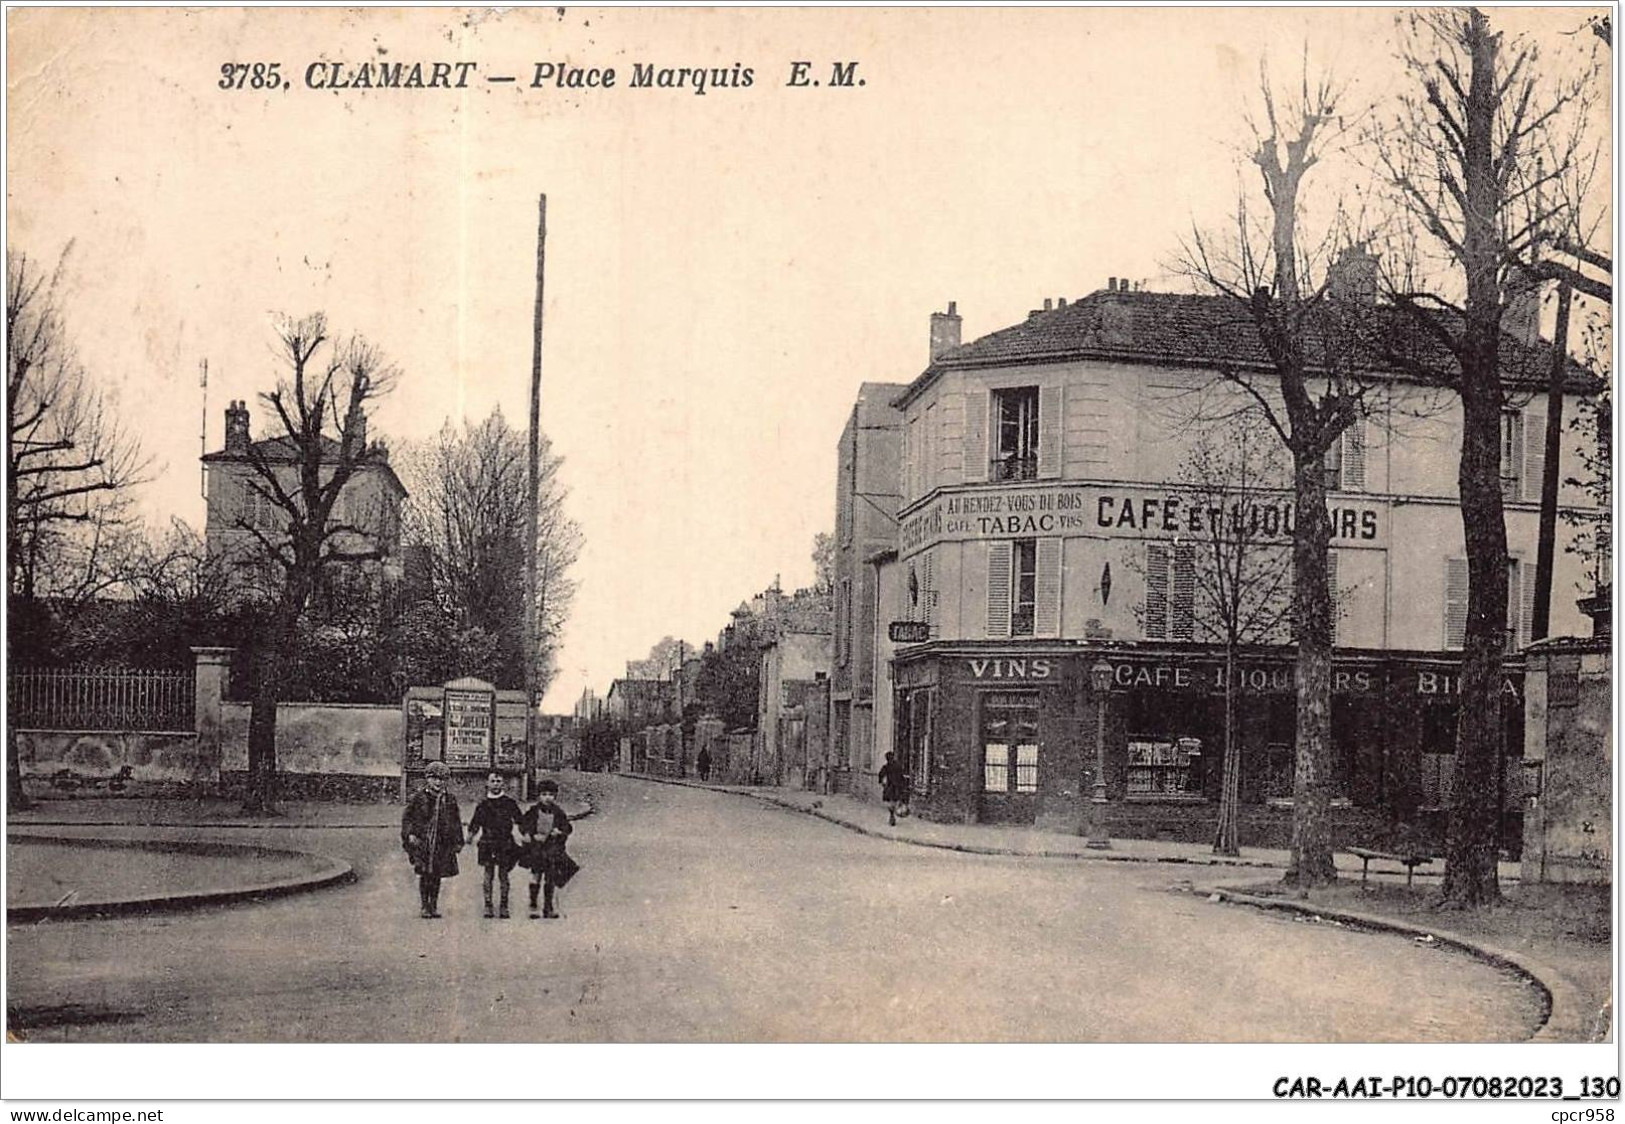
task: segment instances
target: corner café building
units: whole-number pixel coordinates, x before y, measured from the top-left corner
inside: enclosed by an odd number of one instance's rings
[[[901,650],[893,663],[895,743],[907,756],[918,815],[946,821],[1032,824],[1064,831],[1076,830],[1093,785],[1100,736],[1109,830],[1122,837],[1210,842],[1217,817],[1224,752],[1224,650],[1193,644],[1161,646],[1038,640],[1018,646],[936,641]],[[1338,651],[1334,659],[1332,731],[1333,828],[1336,838],[1350,842],[1381,838],[1399,823],[1442,845],[1450,803],[1459,701],[1459,655],[1452,652]],[[1253,648],[1237,654],[1241,842],[1256,846],[1289,846],[1295,722],[1294,655],[1288,648]],[[1506,725],[1502,774],[1503,846],[1516,854],[1521,836],[1523,713],[1523,664],[1510,657],[1502,687]],[[1108,690],[1096,691],[1091,671],[1109,667]]]

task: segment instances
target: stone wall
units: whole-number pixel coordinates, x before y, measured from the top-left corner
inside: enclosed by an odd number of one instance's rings
[[[404,741],[403,718],[400,706],[357,704],[284,703],[278,706],[276,741],[279,789],[284,798],[372,798],[399,794]],[[229,794],[237,791],[247,770],[247,745],[250,705],[228,702],[221,707],[221,788]]]
[[[1524,882],[1575,882],[1607,884],[1611,879],[1612,811],[1611,655],[1608,640],[1554,640],[1536,646],[1528,651],[1525,764],[1528,789],[1521,871]]]
[[[206,795],[214,793],[219,777],[215,761],[201,747],[197,734],[180,732],[125,732],[16,730],[22,776],[31,794],[38,797],[87,795]]]

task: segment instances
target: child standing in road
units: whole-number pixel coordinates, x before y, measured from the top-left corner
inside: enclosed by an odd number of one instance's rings
[[[509,918],[510,874],[519,857],[519,848],[514,833],[523,816],[517,801],[507,794],[505,778],[498,772],[488,774],[486,796],[478,802],[468,827],[469,840],[478,839],[477,858],[483,869],[484,917]],[[500,880],[500,914],[493,913],[493,880]]]
[[[457,853],[465,843],[457,800],[445,787],[451,771],[445,763],[436,761],[428,765],[425,773],[426,787],[413,795],[404,810],[401,829],[402,844],[419,876],[421,917],[439,918],[438,904],[441,880],[458,874]]]
[[[568,815],[557,802],[558,784],[550,779],[543,779],[538,784],[538,802],[525,813],[520,823],[520,829],[527,839],[524,864],[531,872],[529,891],[529,918],[558,918],[555,907],[555,890],[570,880],[579,868],[566,852],[565,841],[573,829]],[[542,910],[538,913],[538,890],[544,890]]]

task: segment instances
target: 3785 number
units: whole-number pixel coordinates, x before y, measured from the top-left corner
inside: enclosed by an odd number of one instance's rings
[[[218,88],[225,90],[258,89],[278,89],[284,84],[279,71],[280,63],[268,63],[226,63],[221,65]]]

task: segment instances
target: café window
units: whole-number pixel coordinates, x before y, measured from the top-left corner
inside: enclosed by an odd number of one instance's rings
[[[1038,473],[1039,407],[1039,391],[1037,387],[1022,387],[994,391],[992,397],[994,436],[994,453],[991,469],[992,479],[999,481],[1036,479]]]
[[[983,695],[981,711],[981,740],[984,748],[983,769],[983,789],[989,793],[1036,793],[1038,789],[1038,722],[1039,704],[1038,695],[1030,693],[997,692]]]
[[[1128,744],[1127,791],[1130,796],[1199,796],[1201,792],[1197,771],[1202,753],[1202,741],[1193,737],[1170,740],[1131,738]]]

